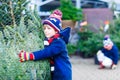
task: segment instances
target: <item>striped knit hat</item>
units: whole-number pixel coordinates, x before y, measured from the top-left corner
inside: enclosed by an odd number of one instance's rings
[[[58,10],[54,10],[53,12],[49,17],[49,18],[43,21],[43,25],[46,24],[48,24],[49,25],[57,31],[60,32],[62,29],[61,19],[62,17],[62,12],[61,11],[57,9]]]

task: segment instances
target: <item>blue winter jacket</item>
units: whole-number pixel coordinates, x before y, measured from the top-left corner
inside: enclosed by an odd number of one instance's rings
[[[66,43],[68,42],[65,42],[69,39],[64,39],[63,41],[63,38],[56,38],[58,39],[54,39],[50,45],[46,47],[42,50],[41,50],[34,52],[33,52],[35,59],[35,60],[39,60],[48,58],[53,57],[54,58],[54,62],[55,70],[54,71],[52,80],[72,80],[72,75],[71,64],[69,60],[68,51],[67,53]],[[62,32],[61,35],[62,37]]]
[[[118,63],[119,56],[119,52],[117,46],[115,45],[114,44],[111,50],[108,50],[104,48],[103,47],[102,51],[104,54],[106,56],[111,59],[112,59],[113,63],[116,64]]]

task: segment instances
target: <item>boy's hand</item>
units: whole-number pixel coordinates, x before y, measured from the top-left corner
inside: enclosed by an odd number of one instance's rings
[[[19,54],[20,62],[23,62],[29,60],[34,60],[34,55],[32,53],[28,53],[28,52],[22,50]]]

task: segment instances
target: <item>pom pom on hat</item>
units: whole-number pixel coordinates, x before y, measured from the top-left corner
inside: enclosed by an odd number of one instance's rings
[[[53,13],[48,17],[53,17],[59,19],[61,22],[62,16],[62,12],[59,10],[57,9],[53,11]]]
[[[105,46],[106,46],[110,44],[114,45],[113,44],[113,43],[110,38],[109,35],[107,35],[104,37],[103,44]]]
[[[43,25],[46,24],[48,24],[49,25],[57,31],[60,32],[62,29],[61,19],[62,17],[62,12],[61,11],[57,9],[58,10],[54,10],[53,12],[49,17],[49,18],[43,21]]]

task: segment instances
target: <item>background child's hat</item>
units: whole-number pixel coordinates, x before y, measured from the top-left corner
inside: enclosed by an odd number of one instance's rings
[[[103,43],[104,46],[106,46],[110,44],[114,45],[113,44],[113,43],[108,35],[107,34],[104,38]]]
[[[60,32],[62,29],[61,19],[62,17],[62,12],[61,11],[57,9],[58,10],[54,10],[53,12],[49,17],[49,18],[43,21],[43,25],[46,24],[48,24],[49,25],[57,31]]]

